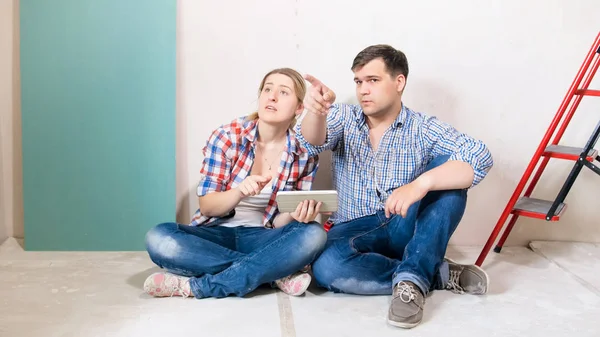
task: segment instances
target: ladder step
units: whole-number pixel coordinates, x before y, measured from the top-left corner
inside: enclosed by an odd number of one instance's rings
[[[550,201],[528,197],[521,197],[517,202],[514,207],[512,213],[517,215],[522,216],[540,219],[546,219],[546,216],[554,201]],[[560,217],[564,212],[567,208],[565,203],[561,203],[557,208],[551,221],[558,221]]]
[[[587,89],[585,90],[581,89],[580,89],[575,92],[576,95],[591,96],[600,96],[600,90],[593,90]]]
[[[549,145],[545,150],[545,152],[541,155],[548,157],[558,158],[563,159],[571,160],[575,161],[579,159],[580,154],[583,152],[583,148],[579,147],[575,147],[559,145]],[[590,162],[594,160],[598,153],[597,149],[591,149],[588,153],[587,160]]]

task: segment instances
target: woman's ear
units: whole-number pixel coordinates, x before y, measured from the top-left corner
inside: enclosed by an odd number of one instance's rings
[[[303,103],[300,103],[297,108],[297,109],[295,113],[297,117],[298,116],[302,114],[304,110],[304,106]]]

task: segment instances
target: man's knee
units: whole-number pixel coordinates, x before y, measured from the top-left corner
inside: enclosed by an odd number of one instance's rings
[[[342,255],[337,247],[329,246],[313,264],[312,268],[313,274],[318,286],[322,287],[332,292],[361,295],[382,295],[391,293],[391,281],[384,282],[373,277],[366,276],[357,269],[352,268],[351,263],[348,263],[348,258]]]

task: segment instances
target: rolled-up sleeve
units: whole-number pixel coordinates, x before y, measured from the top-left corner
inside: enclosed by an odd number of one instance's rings
[[[301,126],[305,115],[300,119],[295,128],[296,136],[301,146],[307,150],[310,157],[315,156],[326,150],[334,150],[338,143],[342,139],[344,130],[343,125],[343,113],[344,105],[334,104],[331,107],[326,119],[327,123],[326,140],[324,144],[320,145],[314,145],[308,142],[302,133]]]
[[[493,166],[493,160],[492,155],[488,148],[483,142],[465,134],[460,132],[450,125],[434,117],[428,117],[424,122],[424,138],[427,146],[431,151],[432,156],[449,155],[449,160],[458,160],[470,164],[474,171],[474,178],[470,187],[474,187],[483,180]]]
[[[219,192],[224,191],[230,178],[231,164],[230,155],[228,156],[232,143],[228,134],[222,129],[217,129],[212,133],[203,149],[204,160],[200,172],[200,179],[197,188],[197,195],[200,197],[212,192]]]

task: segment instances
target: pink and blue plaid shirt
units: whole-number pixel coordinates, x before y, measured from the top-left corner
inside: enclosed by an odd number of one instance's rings
[[[201,178],[197,187],[197,196],[203,196],[209,193],[226,191],[236,187],[249,175],[255,158],[255,142],[258,131],[258,120],[249,120],[245,117],[241,117],[214,130],[203,149],[204,160],[200,172]],[[310,190],[318,167],[318,156],[309,157],[308,153],[298,144],[294,131],[288,130],[287,143],[282,153],[273,185],[271,197],[263,215],[263,224],[267,227],[271,227],[275,216],[279,213],[275,199],[278,191],[301,190]],[[204,216],[198,209],[194,215],[190,224],[191,226],[208,225],[220,218]],[[229,217],[232,213],[223,216]]]

